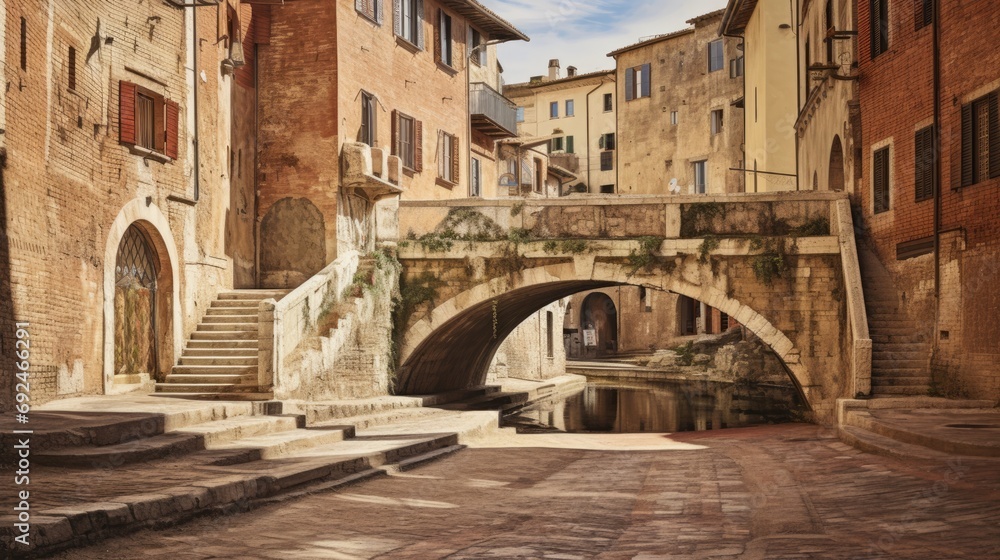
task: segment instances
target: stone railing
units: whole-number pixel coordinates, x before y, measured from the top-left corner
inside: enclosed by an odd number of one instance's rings
[[[398,156],[392,155],[385,149],[371,147],[363,143],[355,142],[348,142],[343,145],[342,154],[343,186],[348,189],[355,189],[365,192],[368,198],[372,200],[377,200],[402,193],[403,189],[401,183],[403,177],[401,160]]]
[[[352,282],[359,265],[360,254],[352,251],[341,255],[331,264],[280,300],[269,299],[261,302],[259,309],[258,385],[262,388],[273,387],[276,393],[289,390],[289,377],[284,370],[285,361],[301,342],[311,335],[325,309],[340,301],[346,289]]]
[[[853,385],[853,396],[870,394],[871,384],[872,342],[868,328],[863,289],[850,204],[846,197],[832,202],[831,214],[833,218],[831,225],[832,233],[836,233],[839,238],[842,267],[844,278],[848,319],[852,338],[850,342],[850,360]]]

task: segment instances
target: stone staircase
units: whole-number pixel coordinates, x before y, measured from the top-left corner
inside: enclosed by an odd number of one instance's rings
[[[928,395],[930,388],[931,378],[929,365],[931,346],[926,333],[911,319],[901,307],[898,294],[891,276],[871,249],[859,244],[858,250],[870,334],[872,341],[872,396],[911,396]]]
[[[220,293],[192,335],[178,362],[163,382],[156,385],[156,395],[166,397],[236,400],[268,400],[273,397],[271,393],[261,391],[257,384],[258,374],[258,310],[260,302],[270,298],[279,299],[287,294],[288,290],[233,290]]]

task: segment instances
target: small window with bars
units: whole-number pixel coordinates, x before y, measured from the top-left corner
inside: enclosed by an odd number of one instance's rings
[[[608,171],[613,170],[614,152],[610,151],[601,152],[600,159],[600,165],[602,171]]]

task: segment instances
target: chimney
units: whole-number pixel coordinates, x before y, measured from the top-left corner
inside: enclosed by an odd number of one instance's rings
[[[560,78],[560,63],[558,59],[551,59],[549,62],[549,69],[548,80],[556,80]]]
[[[568,67],[567,68],[567,77],[573,77],[577,75],[577,68],[574,66],[570,66]]]

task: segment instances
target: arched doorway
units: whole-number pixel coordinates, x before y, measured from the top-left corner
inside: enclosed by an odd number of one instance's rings
[[[114,306],[115,317],[114,374],[130,376],[146,373],[152,378],[157,377],[157,292],[158,258],[152,244],[145,233],[134,223],[127,228],[118,248],[115,265]]]
[[[612,299],[606,294],[596,291],[585,298],[581,307],[581,328],[584,334],[584,356],[600,357],[617,353],[618,343],[617,309]]]
[[[843,148],[839,135],[834,138],[830,155],[829,172],[828,189],[834,191],[843,191],[845,187],[844,182],[844,167]]]

